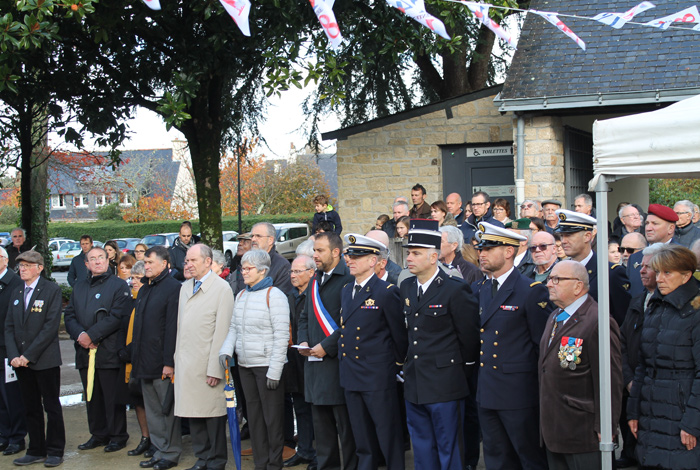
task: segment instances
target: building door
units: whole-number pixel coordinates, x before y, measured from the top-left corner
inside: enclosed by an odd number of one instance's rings
[[[480,145],[474,144],[451,146],[442,146],[443,200],[448,194],[455,192],[459,193],[465,202],[470,200],[473,193],[479,191],[483,191],[487,193],[492,201],[497,198],[505,198],[511,205],[511,219],[518,212],[515,208],[515,191],[513,145],[509,142],[504,143]]]

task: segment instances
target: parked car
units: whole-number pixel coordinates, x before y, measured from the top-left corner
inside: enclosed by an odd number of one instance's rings
[[[69,242],[63,244],[58,251],[55,257],[53,264],[53,268],[60,271],[63,270],[68,270],[73,258],[78,255],[82,251],[79,242]]]
[[[279,224],[273,224],[276,230],[276,244],[275,244],[277,252],[289,260],[293,260],[296,256],[296,249],[301,243],[309,238],[311,234],[310,228],[307,224],[299,223],[283,223]]]
[[[172,246],[175,240],[179,234],[176,232],[172,233],[165,233],[148,235],[140,240],[139,243],[143,243],[149,247],[156,246],[158,245],[168,247]]]
[[[226,260],[226,265],[230,267],[234,256],[236,255],[238,244],[237,237],[239,232],[233,231],[222,231],[223,239],[223,249]]]
[[[0,246],[5,247],[7,247],[11,242],[11,236],[10,232],[0,232]]]
[[[66,243],[73,243],[77,241],[65,238],[50,238],[48,246],[49,249],[52,253],[53,259],[54,266],[58,258],[57,257],[60,247]]]
[[[142,239],[136,238],[119,238],[109,240],[116,242],[121,252],[125,254],[133,255],[133,251],[136,245],[140,243]]]

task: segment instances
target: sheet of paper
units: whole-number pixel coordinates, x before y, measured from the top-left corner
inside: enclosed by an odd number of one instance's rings
[[[313,357],[315,356],[309,356],[308,359],[309,362],[316,362],[323,361],[323,358]]]
[[[14,369],[9,363],[8,359],[6,357],[5,360],[5,382],[8,383],[12,382],[17,381],[17,379],[16,374]]]
[[[295,348],[301,350],[306,350],[311,349],[310,347],[306,346],[297,345],[293,345],[290,347]]]

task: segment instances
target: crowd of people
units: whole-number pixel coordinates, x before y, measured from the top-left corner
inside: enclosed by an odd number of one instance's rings
[[[182,452],[182,436],[189,433],[196,462],[190,470],[223,470],[228,458],[224,380],[229,371],[236,390],[241,437],[251,442],[244,450],[258,470],[302,466],[308,469],[405,469],[404,451],[412,448],[415,469],[475,469],[482,455],[487,469],[593,469],[602,467],[601,440],[606,429],[622,447],[616,467],[695,469],[700,466],[700,274],[700,211],[691,201],[680,201],[673,206],[621,204],[612,225],[599,227],[589,195],[575,197],[573,212],[554,199],[522,201],[517,215],[507,200],[476,191],[465,205],[457,192],[428,205],[423,185],[411,189],[411,207],[405,197],[394,200],[392,217],[380,216],[369,232],[342,234],[342,221],[325,196],[317,196],[313,238],[299,246],[292,263],[275,251],[276,229],[264,221],[238,237],[238,250],[229,267],[222,253],[198,242],[185,221],[172,248],[136,246],[133,258],[110,246],[95,248],[89,235],[80,238],[82,253],[73,260],[68,276],[74,291],[64,310],[59,286],[43,278],[42,254],[22,248],[21,229],[12,232],[13,245],[0,251],[0,319],[5,325],[0,351],[17,374],[0,383],[0,446],[6,456],[26,451],[14,464],[61,466],[65,449],[65,431],[59,398],[61,365],[57,334],[61,317],[76,349],[75,362],[84,387],[90,439],[79,446],[80,451],[119,452],[128,445],[127,406],[135,411],[141,437],[127,455],[143,456],[139,468],[169,469],[178,465]],[[602,423],[597,291],[599,268],[608,271],[612,422]],[[599,230],[609,231],[609,265],[598,266],[594,243]]]

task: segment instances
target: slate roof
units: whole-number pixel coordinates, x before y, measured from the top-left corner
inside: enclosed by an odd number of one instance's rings
[[[558,17],[587,44],[587,52],[580,49],[577,44],[540,16],[527,14],[516,51],[499,99],[512,100],[540,97],[571,97],[606,93],[653,92],[660,90],[700,88],[700,32],[679,30],[671,28],[665,31],[647,26],[628,24],[621,29],[615,29],[593,20],[564,17]],[[601,12],[624,12],[640,2],[638,0],[532,0],[530,9],[592,17]],[[642,23],[674,13],[691,6],[694,2],[671,0],[667,1],[654,1],[656,7],[637,15],[633,21]]]

